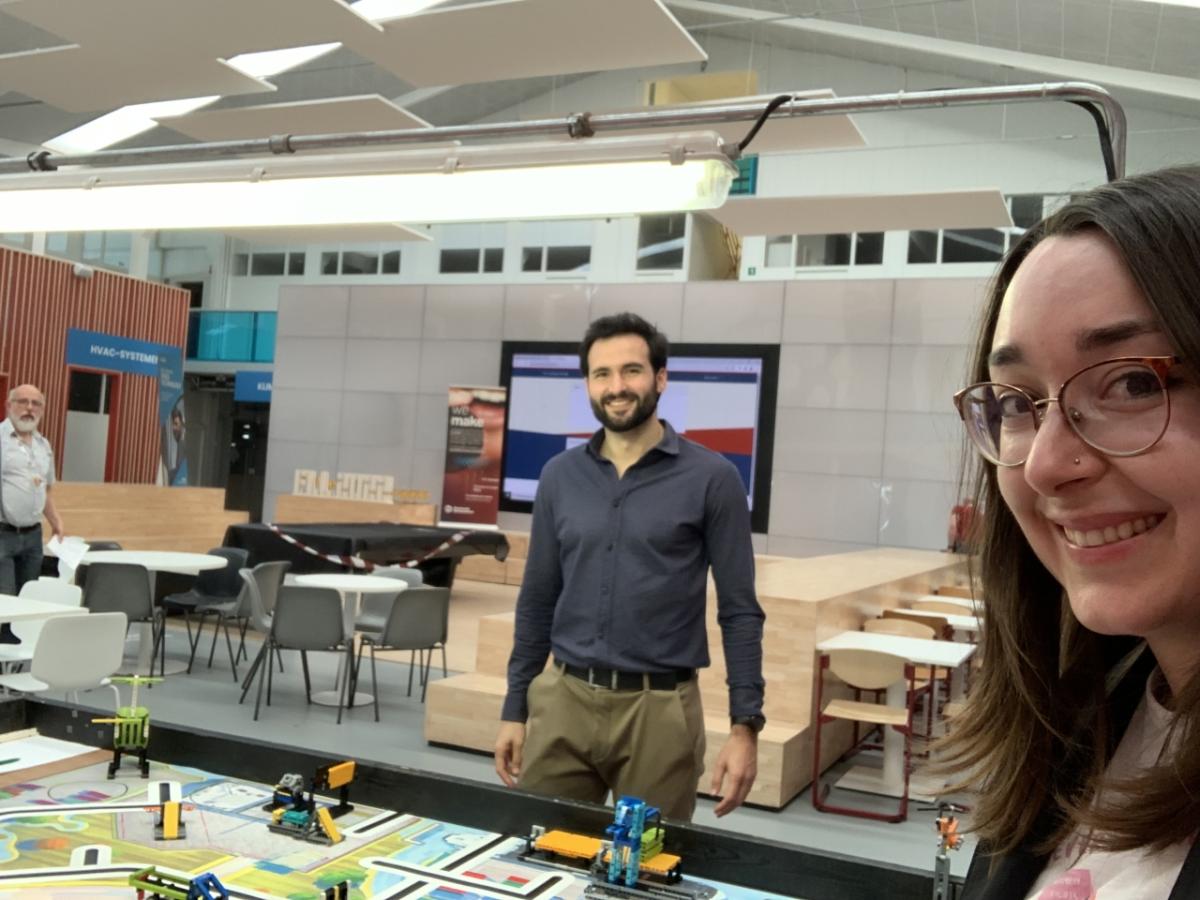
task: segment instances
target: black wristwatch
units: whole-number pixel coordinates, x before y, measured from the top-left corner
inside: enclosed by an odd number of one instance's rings
[[[765,717],[759,713],[754,715],[740,716],[735,716],[731,717],[731,725],[742,725],[748,727],[752,733],[757,734],[762,731],[766,723]]]

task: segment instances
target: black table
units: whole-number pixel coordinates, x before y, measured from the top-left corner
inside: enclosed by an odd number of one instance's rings
[[[418,561],[427,585],[451,587],[457,561],[466,555],[480,554],[492,556],[499,560],[505,559],[509,549],[505,536],[500,532],[382,523],[326,523],[276,524],[282,532],[322,554],[357,557],[375,564],[388,565]],[[262,523],[229,525],[222,543],[226,546],[249,550],[249,566],[267,561],[284,560],[291,562],[291,573],[347,572],[350,567],[316,556],[285,540]],[[462,539],[443,547],[457,535],[463,535]]]

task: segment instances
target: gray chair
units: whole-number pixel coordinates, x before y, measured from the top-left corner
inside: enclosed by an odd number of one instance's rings
[[[245,636],[248,624],[265,636],[270,634],[272,623],[272,617],[279,591],[290,565],[288,561],[263,562],[252,569],[242,569],[239,573],[244,585],[244,597],[248,605],[246,622],[242,626],[238,654],[239,658],[245,654]],[[243,683],[243,688],[250,684],[257,670],[260,659],[257,655]],[[279,668],[283,673],[282,656],[276,651]]]
[[[243,583],[238,573],[247,563],[248,551],[240,548],[219,547],[208,550],[208,555],[219,556],[227,560],[224,567],[200,572],[193,587],[188,591],[169,595],[163,598],[163,607],[168,612],[181,611],[184,616],[191,653],[187,670],[190,674],[207,615],[213,614],[217,616],[214,633],[213,646],[214,651],[218,632],[224,622],[227,642],[230,646],[231,665],[234,661],[227,625],[220,610],[236,604],[243,588]],[[194,636],[191,625],[191,615],[194,611],[198,614],[199,620]],[[209,666],[211,667],[212,653],[210,653]]]
[[[108,540],[87,540],[88,551],[118,551],[123,549],[119,542]],[[76,570],[75,579],[75,583],[82,589],[85,585],[89,566],[86,564],[81,566]],[[53,574],[57,574],[57,570]]]
[[[395,594],[379,593],[367,593],[362,595],[359,613],[355,621],[355,630],[381,632],[392,605]],[[418,568],[398,567],[377,567],[370,573],[375,576],[390,578],[401,582],[411,588],[423,585],[423,575]]]
[[[90,570],[83,591],[83,606],[93,613],[112,612],[124,612],[128,624],[143,623],[151,625],[153,638],[149,675],[153,676],[154,657],[159,656],[160,675],[165,669],[164,617],[161,609],[153,604],[149,571],[143,566],[124,563],[91,563],[86,567]]]
[[[449,598],[449,588],[421,586],[405,590],[396,597],[382,632],[378,634],[367,633],[362,636],[355,668],[356,681],[364,647],[370,647],[371,652],[372,691],[375,695],[375,720],[379,722],[379,709],[376,667],[376,650],[409,650],[414,653],[421,651],[422,684],[421,701],[425,700],[433,648],[445,645]],[[414,666],[410,664],[408,694],[412,695],[412,675]]]
[[[356,631],[381,633],[396,595],[389,594],[363,594],[359,615],[355,621]],[[420,569],[413,567],[378,567],[370,573],[381,577],[389,577],[406,583],[409,588],[424,586],[424,577]],[[443,678],[448,675],[444,637],[436,649],[440,648],[442,652]],[[448,605],[447,607],[447,629],[448,627]],[[415,663],[415,650],[412,658]]]
[[[341,722],[354,671],[353,642],[346,641],[341,596],[336,590],[285,585],[279,590],[269,632],[260,651],[254,669],[257,673],[258,685],[254,719],[258,719],[262,699],[263,681],[267,683],[267,706],[271,700],[272,666],[262,664],[275,651],[289,649],[300,651],[307,702],[312,702],[307,653],[311,651],[332,651],[346,654],[346,675],[339,690],[337,723]],[[252,680],[252,675],[244,688],[239,703],[243,702]]]

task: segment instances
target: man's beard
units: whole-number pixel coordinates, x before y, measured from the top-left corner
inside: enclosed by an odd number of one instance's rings
[[[636,394],[627,391],[617,395],[607,395],[598,403],[592,399],[591,403],[592,411],[597,419],[607,430],[617,433],[629,432],[636,429],[646,422],[656,411],[660,394],[652,389],[647,395],[639,398]],[[622,399],[632,400],[635,404],[625,419],[614,419],[606,412],[605,405],[609,402]]]
[[[31,433],[35,431],[39,421],[33,417],[19,416],[13,420],[13,425],[16,430],[21,433]]]

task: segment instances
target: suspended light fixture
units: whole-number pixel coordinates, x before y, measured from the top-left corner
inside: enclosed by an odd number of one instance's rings
[[[0,177],[0,232],[208,229],[384,223],[423,223],[607,216],[715,209],[724,203],[736,171],[719,136],[710,131],[660,137],[591,138],[577,144],[548,142],[295,156],[106,168],[73,168]]]

